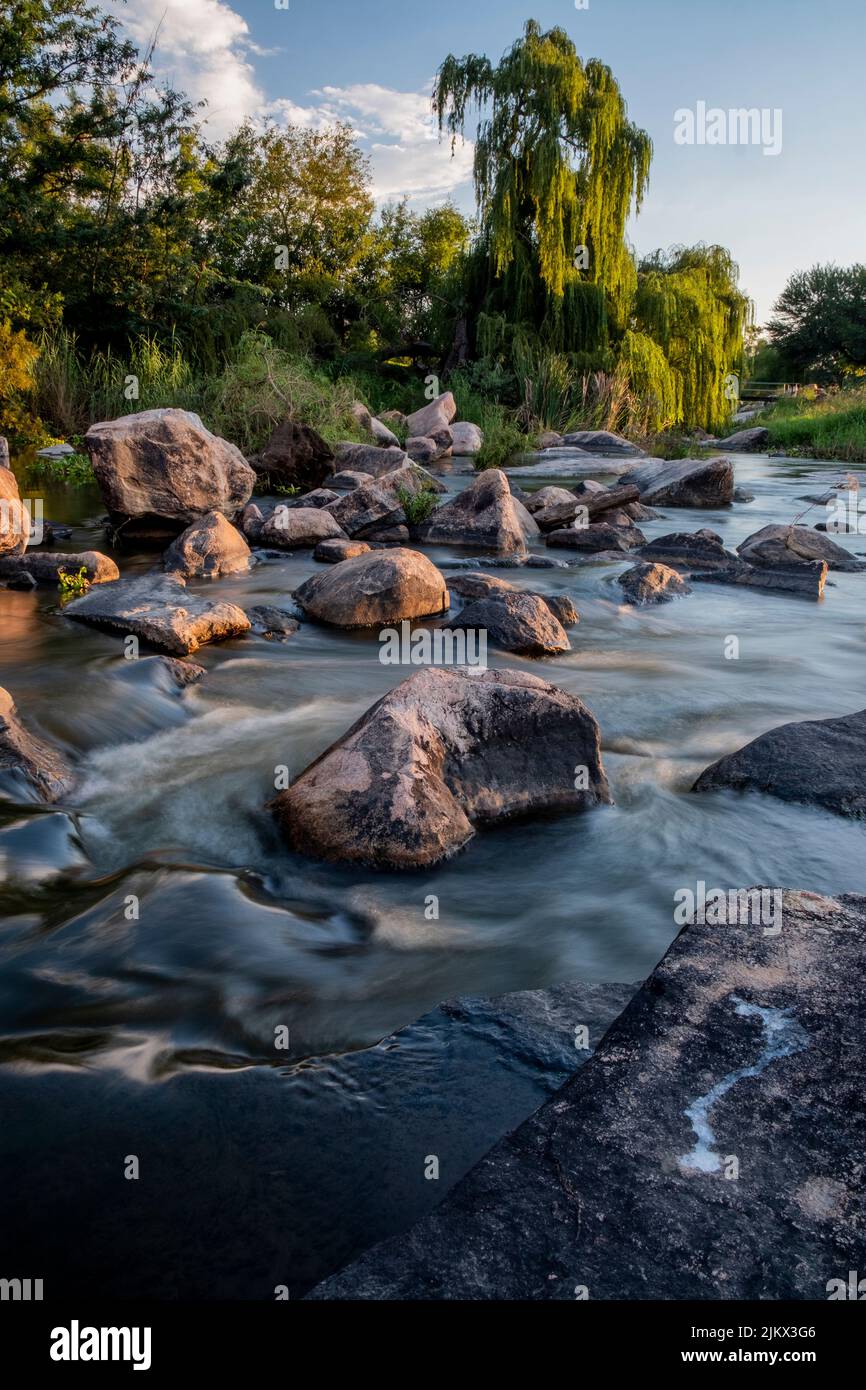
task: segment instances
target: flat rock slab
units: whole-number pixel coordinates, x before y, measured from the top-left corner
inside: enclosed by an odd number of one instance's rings
[[[611,800],[602,764],[598,723],[579,699],[529,673],[457,668],[426,668],[404,681],[371,708],[269,805],[290,848],[320,859],[391,869],[422,868],[452,857],[474,837],[477,827],[534,814],[584,810]],[[575,766],[585,768],[585,786],[576,787]],[[336,576],[358,560],[335,567]]]
[[[866,899],[785,892],[779,933],[770,936],[759,924],[686,927],[578,1074],[463,1178],[437,1210],[403,1234],[375,1247],[308,1295],[315,1300],[763,1300],[828,1298],[831,1282],[862,1266],[865,1202],[861,1157],[866,1146],[864,1012],[866,997]]]
[[[694,533],[671,533],[657,538],[641,547],[640,553],[643,560],[689,571],[699,570],[704,572],[716,569],[728,571],[742,567],[736,555],[725,548],[721,537],[711,530],[703,529]]]
[[[809,527],[793,525],[768,525],[752,535],[739,545],[738,554],[747,563],[764,568],[785,567],[817,561],[825,561],[831,570],[843,572],[866,572],[863,562],[826,536]]]
[[[621,484],[638,486],[642,503],[654,506],[675,506],[695,508],[717,508],[732,505],[734,489],[734,471],[730,462],[724,458],[668,460],[651,459],[624,475]]]
[[[174,655],[186,655],[211,642],[226,640],[243,634],[251,628],[250,620],[242,610],[234,604],[208,601],[187,590],[184,585],[169,578],[140,577],[99,585],[82,597],[74,600],[63,609],[64,615],[76,621],[122,635],[134,635],[151,646]]]
[[[826,562],[813,561],[785,567],[762,568],[741,564],[705,573],[693,573],[691,578],[696,582],[733,585],[795,595],[815,601],[823,597],[828,571]]]
[[[736,752],[721,759],[704,771],[694,785],[695,792],[723,788],[758,791],[789,801],[813,804],[854,819],[866,819],[866,714],[865,710],[855,714],[827,720],[794,722],[770,730]]]

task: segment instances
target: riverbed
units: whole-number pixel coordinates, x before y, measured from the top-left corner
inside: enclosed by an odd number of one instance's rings
[[[604,761],[615,804],[588,814],[482,831],[451,864],[412,875],[334,868],[289,853],[264,808],[280,766],[296,776],[409,670],[381,663],[378,632],[343,633],[307,622],[285,643],[250,635],[195,654],[206,676],[180,693],[157,658],[125,661],[120,640],[65,619],[52,591],[0,592],[0,675],[29,727],[63,746],[80,774],[70,805],[0,805],[1,1100],[14,1111],[15,1139],[4,1138],[4,1218],[13,1253],[34,1248],[50,1276],[132,1295],[272,1297],[271,1281],[301,1293],[361,1247],[408,1224],[462,1174],[475,1152],[458,1153],[437,1187],[420,1170],[440,1133],[459,1131],[443,1074],[442,1036],[421,1028],[400,1036],[401,1087],[388,1085],[387,1046],[368,1070],[351,1060],[447,999],[584,982],[596,985],[644,979],[675,936],[674,893],[700,882],[724,889],[760,884],[830,893],[866,892],[862,826],[813,808],[725,792],[696,796],[689,788],[706,765],[781,722],[850,714],[866,705],[866,574],[832,573],[821,603],[757,590],[697,584],[689,597],[642,611],[622,605],[616,577],[630,562],[491,572],[541,592],[570,594],[581,614],[569,654],[537,662],[488,650],[491,666],[532,670],[583,699],[600,723]],[[845,474],[838,463],[736,455],[736,484],[755,499],[718,512],[671,509],[640,528],[651,538],[710,525],[731,549],[768,522],[790,521],[810,507],[805,500]],[[319,567],[303,552],[258,565],[250,574],[190,587],[239,604],[291,608],[291,591]],[[43,496],[46,517],[72,528],[59,550],[107,549],[96,490],[37,489],[22,475],[22,496]],[[537,1104],[547,1084],[533,1061],[508,1060],[512,1123]],[[563,461],[561,475],[514,479],[525,488],[587,477],[588,467]],[[155,555],[113,553],[123,573],[148,571]],[[447,574],[467,553],[425,548]],[[125,1156],[145,1153],[140,1179],[123,1178]],[[467,467],[443,473],[450,493],[472,480]],[[833,537],[856,555],[866,553],[866,535]],[[275,1053],[275,1029],[288,1027],[289,1048]]]

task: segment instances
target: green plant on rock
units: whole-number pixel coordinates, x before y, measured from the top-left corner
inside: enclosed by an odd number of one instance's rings
[[[437,504],[437,493],[428,485],[422,485],[419,491],[413,492],[401,484],[396,488],[396,494],[405,515],[407,523],[410,527],[420,526],[427,520],[435,509]]]
[[[81,596],[87,592],[90,586],[90,582],[86,566],[81,566],[77,573],[73,574],[61,569],[58,574],[58,584],[61,600],[65,602]]]

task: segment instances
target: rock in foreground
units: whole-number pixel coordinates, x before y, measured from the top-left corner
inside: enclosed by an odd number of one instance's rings
[[[0,561],[0,575],[18,576],[23,573],[31,575],[37,583],[58,586],[61,573],[77,576],[83,568],[88,582],[94,584],[109,582],[118,579],[120,573],[116,564],[110,557],[95,551],[86,551],[75,553],[40,551],[36,550]]]
[[[71,770],[60,753],[44,741],[29,733],[22,723],[11,694],[0,686],[0,792],[15,798],[23,787],[27,793],[47,802],[54,802],[67,790],[72,780]]]
[[[196,414],[178,409],[155,409],[92,425],[84,440],[113,525],[124,535],[176,535],[201,516],[215,510],[232,519],[250,498],[257,477],[236,446],[210,433]]]
[[[668,460],[651,459],[623,476],[620,483],[638,486],[641,502],[653,506],[671,506],[695,508],[717,508],[732,505],[734,490],[734,471],[730,462],[724,458]]]
[[[519,816],[582,809],[611,801],[601,761],[598,724],[580,700],[534,676],[490,670],[473,674],[463,668],[421,670],[386,695],[270,805],[290,848],[314,857],[390,869],[422,868],[453,856],[473,838],[476,828]],[[575,790],[575,766],[586,767],[586,790]],[[357,561],[335,567],[336,575]]]
[[[345,628],[364,628],[441,614],[449,607],[449,595],[444,577],[428,558],[419,552],[405,548],[371,551],[341,561],[332,568],[305,581],[294,594],[295,599],[307,612],[322,622]]]
[[[787,892],[782,899],[781,932],[768,936],[761,926],[687,927],[575,1077],[467,1174],[437,1210],[404,1233],[372,1249],[308,1295],[317,1300],[809,1300],[826,1300],[829,1280],[862,1266],[862,1228],[866,1213],[860,1169],[866,1134],[862,1097],[865,1084],[866,899]]]
[[[155,579],[145,576],[101,585],[65,606],[63,615],[76,621],[124,636],[133,635],[149,645],[173,655],[187,655],[209,643],[233,638],[247,632],[251,625],[245,613],[234,604],[210,602],[188,591],[182,583],[168,577]]]
[[[529,656],[555,655],[571,649],[569,639],[559,620],[542,596],[504,586],[491,589],[486,595],[468,603],[456,617],[451,619],[446,625],[449,629],[462,629],[486,632],[491,642],[501,649]]]
[[[794,722],[770,730],[736,752],[721,759],[704,771],[694,785],[695,792],[725,788],[758,791],[789,801],[817,805],[841,815],[857,819],[866,819],[866,715],[865,711],[829,720]]]

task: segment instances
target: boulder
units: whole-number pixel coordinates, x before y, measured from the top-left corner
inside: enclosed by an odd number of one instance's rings
[[[233,519],[249,499],[257,477],[235,446],[209,432],[194,413],[175,409],[156,409],[92,425],[84,440],[113,525],[124,537],[176,535],[200,517],[216,510]]]
[[[381,413],[378,418],[383,423],[387,425],[396,425],[403,429],[406,423],[406,417],[404,413],[396,409],[392,409]]]
[[[195,522],[174,541],[164,554],[163,565],[167,572],[179,574],[185,578],[200,577],[218,578],[224,575],[245,572],[250,568],[252,561],[251,552],[243,536],[220,512],[212,512]],[[115,572],[110,578],[118,578],[116,566],[112,566]]]
[[[469,602],[458,615],[445,624],[447,628],[486,631],[490,641],[502,649],[529,656],[555,655],[571,649],[567,634],[549,606],[541,596],[507,587],[490,589],[487,595]]]
[[[765,450],[769,443],[769,430],[764,427],[752,427],[737,432],[717,442],[714,446],[734,452],[753,452]]]
[[[431,463],[441,457],[443,452],[432,438],[426,437],[410,437],[406,443],[406,449],[409,456],[413,461],[425,465]]]
[[[0,686],[0,793],[14,800],[18,798],[22,789],[46,802],[54,802],[66,792],[72,781],[72,773],[66,761],[58,751],[43,740],[28,732],[22,723],[11,694]]]
[[[822,599],[828,573],[828,565],[822,561],[800,563],[786,567],[781,565],[768,568],[760,568],[739,562],[734,566],[719,569],[706,573],[695,573],[690,577],[696,582],[726,584],[792,594],[814,600]]]
[[[291,508],[280,504],[265,522],[260,533],[260,541],[264,545],[286,550],[313,547],[320,541],[331,538],[345,538],[345,534],[330,510],[326,508]]]
[[[602,763],[597,722],[579,699],[534,676],[510,671],[428,668],[411,675],[364,714],[353,727],[270,804],[290,848],[323,859],[393,869],[423,868],[450,858],[472,840],[477,827],[531,814],[581,810],[611,801]],[[575,765],[587,768],[587,789],[575,789]]]
[[[334,470],[334,456],[331,448],[315,429],[292,419],[286,419],[276,427],[260,455],[252,461],[262,485],[297,487],[307,491],[322,485]]]
[[[537,449],[542,450],[550,448],[564,447],[564,437],[560,434],[554,431],[544,431],[538,436],[537,443]]]
[[[384,447],[392,446],[400,449],[400,443],[398,438],[390,428],[380,419],[373,417],[370,424],[370,430],[377,443]]]
[[[315,489],[297,498],[288,501],[284,504],[291,509],[298,508],[326,508],[330,503],[339,500],[340,493],[330,487]]]
[[[713,569],[727,570],[738,565],[737,556],[725,548],[720,535],[706,528],[694,533],[671,533],[655,539],[641,548],[641,559],[685,570],[706,571]]]
[[[364,533],[371,545],[408,545],[412,537],[409,526],[399,524],[368,529]]]
[[[280,608],[266,605],[260,605],[249,609],[246,614],[251,623],[253,632],[270,640],[284,641],[299,631],[301,625],[295,617]]]
[[[332,475],[329,480],[331,490],[337,493],[350,491],[373,480],[371,474],[347,470],[343,470]]]
[[[738,555],[749,564],[763,568],[779,565],[786,568],[805,562],[824,561],[832,571],[855,572],[865,569],[861,560],[824,535],[807,526],[785,525],[768,525],[746,539],[738,548]]]
[[[448,609],[450,601],[445,579],[427,557],[417,551],[405,547],[372,551],[341,562],[325,573],[315,575],[303,583],[294,595],[295,600],[307,612],[320,621],[337,627],[352,628],[379,627],[399,621],[441,614]]]
[[[363,403],[359,401],[354,401],[349,408],[349,413],[354,419],[361,430],[371,432],[372,422],[372,416],[368,407]]]
[[[700,508],[716,508],[732,505],[734,489],[734,473],[732,464],[726,458],[684,459],[670,461],[651,459],[625,474],[620,481],[622,485],[635,485],[639,490],[641,501],[649,505]]]
[[[31,551],[17,557],[6,557],[0,561],[0,576],[18,577],[22,574],[29,574],[36,583],[58,585],[61,571],[76,576],[83,567],[89,584],[98,584],[117,580],[121,575],[116,563],[109,557],[97,551],[87,551],[76,553]]]
[[[842,1294],[862,1275],[864,1199],[861,1169],[866,1133],[861,1099],[866,1083],[863,1019],[866,1014],[866,898],[779,890],[778,930],[769,935],[758,922],[686,927],[584,1064],[535,1114],[494,1146],[423,1220],[370,1249],[307,1295],[315,1301],[506,1303],[583,1300],[646,1304],[677,1302],[705,1310],[735,1308],[736,1301],[803,1308]]]
[[[342,471],[365,474],[375,478],[391,472],[405,463],[407,458],[406,451],[400,447],[381,447],[347,442],[336,445],[336,459],[338,468]],[[333,481],[329,478],[328,485],[333,487]]]
[[[261,533],[265,523],[265,516],[263,511],[256,503],[248,503],[244,508],[241,514],[240,521],[241,528],[245,537],[254,543],[258,543],[261,537]]]
[[[611,432],[602,430],[586,430],[566,434],[563,439],[564,446],[571,448],[575,447],[596,455],[627,456],[641,456],[644,451],[621,436]]]
[[[552,506],[571,506],[575,504],[575,494],[564,487],[552,486],[545,486],[531,494],[523,494],[521,498],[528,511],[533,515]],[[511,490],[515,496],[515,488],[512,483]]]
[[[865,711],[837,718],[789,723],[770,730],[736,752],[722,758],[706,769],[695,782],[693,790],[697,792],[728,788],[744,791],[758,791],[785,801],[816,805],[839,815],[859,820],[866,819],[866,715]]]
[[[690,593],[690,587],[675,570],[663,564],[642,562],[637,564],[619,576],[617,581],[623,588],[625,602],[635,605],[646,605],[670,601],[673,597]]]
[[[317,544],[313,553],[313,560],[325,563],[336,563],[355,558],[370,551],[371,547],[367,542],[338,538],[333,538],[321,541]]]
[[[24,554],[28,541],[30,532],[30,518],[28,510],[21,501],[17,480],[10,468],[5,467],[0,470],[0,556],[16,556]]]
[[[405,426],[409,437],[430,437],[438,430],[450,425],[456,417],[457,411],[456,403],[451,392],[445,392],[422,408],[406,417]]]
[[[450,592],[463,598],[473,600],[483,598],[496,591],[505,591],[525,593],[530,591],[521,590],[515,585],[498,577],[481,572],[471,572],[458,573],[448,581]],[[531,594],[531,596],[539,598],[549,609],[563,627],[576,625],[579,621],[579,614],[572,599],[566,595]]]
[[[471,457],[477,454],[483,446],[484,438],[482,430],[476,425],[470,422],[453,422],[450,426],[452,441],[452,451],[455,456]]]
[[[635,526],[623,527],[614,526],[603,522],[598,522],[582,527],[572,527],[556,530],[547,535],[546,540],[548,546],[570,549],[592,553],[626,551],[645,545],[646,539],[642,532]]]
[[[415,495],[425,490],[443,491],[442,484],[416,465],[407,463],[398,468],[354,489],[327,508],[327,512],[338,522],[344,533],[351,537],[364,535],[369,531],[405,524],[406,519],[400,494],[407,493]]]
[[[233,604],[206,600],[190,592],[174,578],[144,576],[99,585],[66,605],[63,611],[65,617],[124,636],[134,635],[156,649],[180,656],[194,652],[207,643],[229,639],[243,634],[250,629],[250,621],[242,610]]]
[[[526,549],[526,512],[511,494],[506,476],[501,470],[490,469],[483,472],[451,501],[439,507],[419,529],[420,537],[428,543],[458,546],[468,546],[505,553],[523,553]]]

